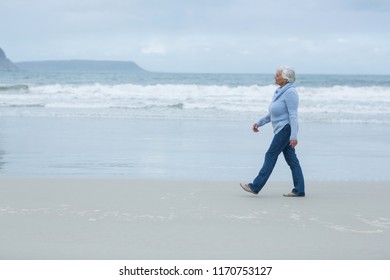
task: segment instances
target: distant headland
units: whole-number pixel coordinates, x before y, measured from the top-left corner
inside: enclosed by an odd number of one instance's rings
[[[16,71],[20,70],[33,71],[53,71],[57,72],[80,71],[96,72],[115,71],[126,71],[139,72],[146,71],[135,63],[131,61],[122,61],[100,60],[57,60],[35,61],[30,61],[18,62],[14,63],[6,57],[4,52],[0,47],[0,70],[5,71]]]
[[[0,47],[0,70],[7,71],[17,71],[18,69],[18,67],[7,58],[4,51]]]

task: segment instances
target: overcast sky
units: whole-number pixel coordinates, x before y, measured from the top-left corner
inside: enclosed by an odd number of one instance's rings
[[[0,46],[13,62],[36,60],[70,59],[131,60],[148,70],[170,72],[218,72],[241,73],[272,73],[278,65],[293,65],[299,73],[390,74],[390,0],[202,0],[18,0],[0,0]]]

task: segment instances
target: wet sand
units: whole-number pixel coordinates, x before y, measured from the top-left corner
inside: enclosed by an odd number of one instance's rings
[[[286,198],[281,195],[290,191],[289,182],[269,182],[260,194],[256,196],[243,191],[237,182],[209,181],[188,181],[68,178],[12,178],[2,177],[0,181],[0,260],[30,259],[111,260],[125,259],[134,260],[163,259],[190,260],[230,259],[319,260],[369,260],[390,259],[390,206],[387,199],[390,193],[389,182],[306,182],[307,196],[303,198]]]

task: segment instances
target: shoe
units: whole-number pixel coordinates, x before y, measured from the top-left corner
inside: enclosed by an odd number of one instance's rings
[[[291,192],[287,194],[283,194],[284,197],[305,197],[305,194],[300,194]]]
[[[244,183],[240,183],[240,186],[246,191],[256,195],[258,194],[258,192],[254,192],[250,187],[249,185]]]

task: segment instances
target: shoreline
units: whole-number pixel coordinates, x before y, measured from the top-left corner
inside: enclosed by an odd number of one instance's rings
[[[265,126],[260,133],[254,134],[251,129],[252,122],[236,121],[155,120],[137,119],[39,118],[15,118],[9,117],[1,120],[0,145],[0,176],[67,177],[118,177],[125,178],[174,180],[251,180],[258,172],[273,136],[272,125]],[[354,124],[300,123],[299,143],[296,149],[306,181],[327,181],[331,179],[337,181],[390,181],[390,174],[386,168],[390,159],[390,153],[386,144],[390,134],[389,126]],[[291,173],[281,155],[272,175],[275,180],[291,181]],[[371,167],[367,173],[367,166]]]
[[[84,178],[25,178],[0,177],[0,218],[2,222],[0,260],[33,259],[64,259],[79,260],[120,259],[139,260],[156,259],[209,260],[213,259],[338,260],[344,259],[367,260],[390,259],[388,235],[390,231],[390,209],[386,195],[390,190],[388,182],[307,182],[307,196],[303,198],[286,198],[281,195],[290,191],[289,182],[269,182],[258,196],[244,192],[237,182],[182,180],[147,180]]]

